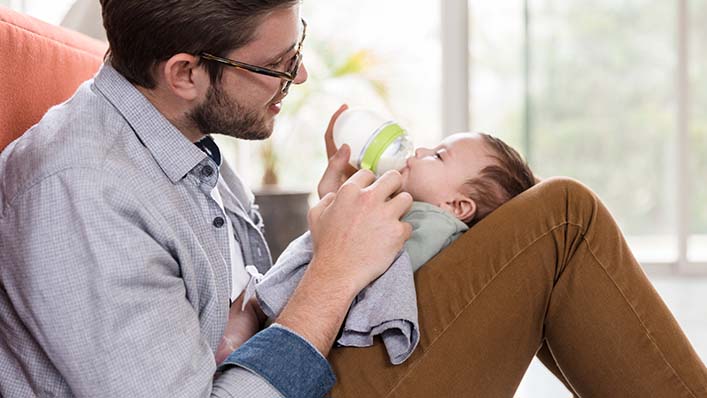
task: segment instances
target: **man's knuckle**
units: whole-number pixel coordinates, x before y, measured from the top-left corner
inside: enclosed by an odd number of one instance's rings
[[[357,172],[359,173],[367,175],[369,177],[375,177],[375,175],[371,170],[367,169],[361,169]]]
[[[407,229],[404,223],[399,223],[397,227],[397,236],[405,236],[407,233]]]
[[[402,231],[403,229],[402,235],[406,237],[406,239],[411,235],[412,231],[412,225],[406,222],[402,222],[401,225]]]
[[[349,197],[355,194],[355,193],[358,189],[358,188],[354,183],[350,181],[346,181],[339,189],[338,194],[343,197]]]
[[[365,190],[360,193],[360,199],[362,203],[367,204],[373,201],[376,197],[373,191],[369,190]]]

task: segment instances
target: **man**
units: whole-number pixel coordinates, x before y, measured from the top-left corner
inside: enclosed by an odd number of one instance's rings
[[[226,360],[215,380],[214,352],[225,327],[230,304],[239,305],[249,278],[244,266],[253,265],[265,272],[271,261],[261,233],[259,216],[247,189],[221,158],[209,134],[221,133],[244,139],[267,139],[291,84],[301,84],[308,76],[300,54],[305,28],[298,0],[180,1],[102,0],[103,16],[110,46],[107,61],[94,80],[84,84],[70,101],[49,111],[42,121],[2,153],[2,228],[2,328],[0,396],[124,396],[321,396],[331,388],[334,378],[325,358],[354,295],[387,268],[411,230],[399,220],[412,201],[407,193],[385,200],[400,187],[400,175],[392,173],[375,182],[371,172],[360,172],[309,212],[309,219],[315,242],[315,259],[305,279],[277,323],[254,336]],[[341,178],[330,171],[322,183]]]
[[[320,192],[331,192],[308,213],[315,249],[312,263],[276,323],[251,337],[216,369],[214,354],[226,322],[229,305],[241,305],[249,265],[263,271],[271,264],[260,229],[260,219],[244,186],[220,156],[208,134],[221,133],[248,139],[266,139],[290,85],[302,83],[308,75],[299,55],[305,28],[296,0],[102,0],[103,14],[111,51],[105,66],[66,103],[49,111],[40,123],[8,147],[0,157],[0,395],[7,397],[41,396],[132,397],[151,396],[320,397],[335,383],[327,354],[338,379],[331,393],[336,397],[511,397],[535,353],[577,396],[707,397],[707,371],[634,259],[613,217],[588,188],[566,178],[546,181],[499,208],[416,273],[421,338],[418,348],[403,365],[389,366],[381,347],[329,349],[354,295],[386,269],[411,231],[400,219],[412,202],[408,193],[390,197],[400,187],[400,175],[393,172],[374,182],[372,173],[359,172],[346,180],[346,148],[334,153],[320,184]]]

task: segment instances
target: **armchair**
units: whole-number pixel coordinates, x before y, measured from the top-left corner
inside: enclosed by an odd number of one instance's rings
[[[0,150],[4,149],[7,145],[34,124],[38,122],[50,107],[68,99],[82,82],[92,77],[101,65],[103,55],[107,48],[106,44],[88,37],[80,33],[46,23],[0,6],[0,69],[4,76],[0,81]]]

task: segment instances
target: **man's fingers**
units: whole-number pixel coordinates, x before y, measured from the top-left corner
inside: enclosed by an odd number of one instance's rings
[[[355,171],[348,163],[350,149],[348,145],[344,144],[329,160],[327,166],[318,186],[318,191],[320,198],[330,192],[336,192],[341,186]]]
[[[329,163],[336,165],[337,169],[343,172],[344,180],[348,178],[354,174],[358,170],[350,165],[349,161],[351,154],[351,147],[347,144],[342,144],[342,145],[331,159]]]
[[[413,231],[413,227],[412,224],[408,223],[405,223],[405,238],[406,242],[411,236]]]
[[[336,194],[330,192],[325,195],[322,199],[309,210],[308,215],[308,221],[311,228],[316,222],[319,218],[322,212],[335,200]]]
[[[335,160],[342,163],[341,168],[344,172],[345,177],[347,178],[353,175],[357,170],[356,168],[352,166],[349,162],[351,155],[351,147],[347,144],[342,144],[342,145],[334,156],[339,158]]]
[[[335,193],[329,193],[323,197],[318,204],[320,207],[324,208],[328,207],[334,200],[336,196]]]
[[[335,123],[341,113],[348,109],[348,105],[343,104],[332,116],[329,122],[327,129],[325,133],[325,143],[327,155],[327,158],[331,158],[335,154],[337,150],[333,138],[333,131]]]
[[[363,169],[359,170],[355,173],[346,181],[344,185],[349,184],[353,184],[357,185],[360,189],[366,188],[372,184],[376,179],[375,174],[369,170]]]
[[[343,144],[329,159],[337,164],[341,164],[343,170],[343,164],[347,164],[350,157],[351,150],[349,144]]]
[[[402,182],[402,177],[399,172],[395,171],[388,171],[379,178],[371,185],[370,189],[376,192],[376,196],[380,198],[386,199],[391,196],[401,188]]]
[[[392,197],[388,202],[388,204],[394,213],[401,216],[410,210],[411,205],[412,207],[413,200],[412,196],[406,192],[402,192]]]

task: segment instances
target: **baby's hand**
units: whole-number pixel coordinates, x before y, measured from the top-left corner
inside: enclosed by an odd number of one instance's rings
[[[261,330],[266,320],[266,316],[261,310],[255,298],[252,298],[241,311],[243,297],[243,293],[237,300],[231,305],[227,325],[216,352],[215,357],[217,365],[221,363],[235,350],[254,335]]]

